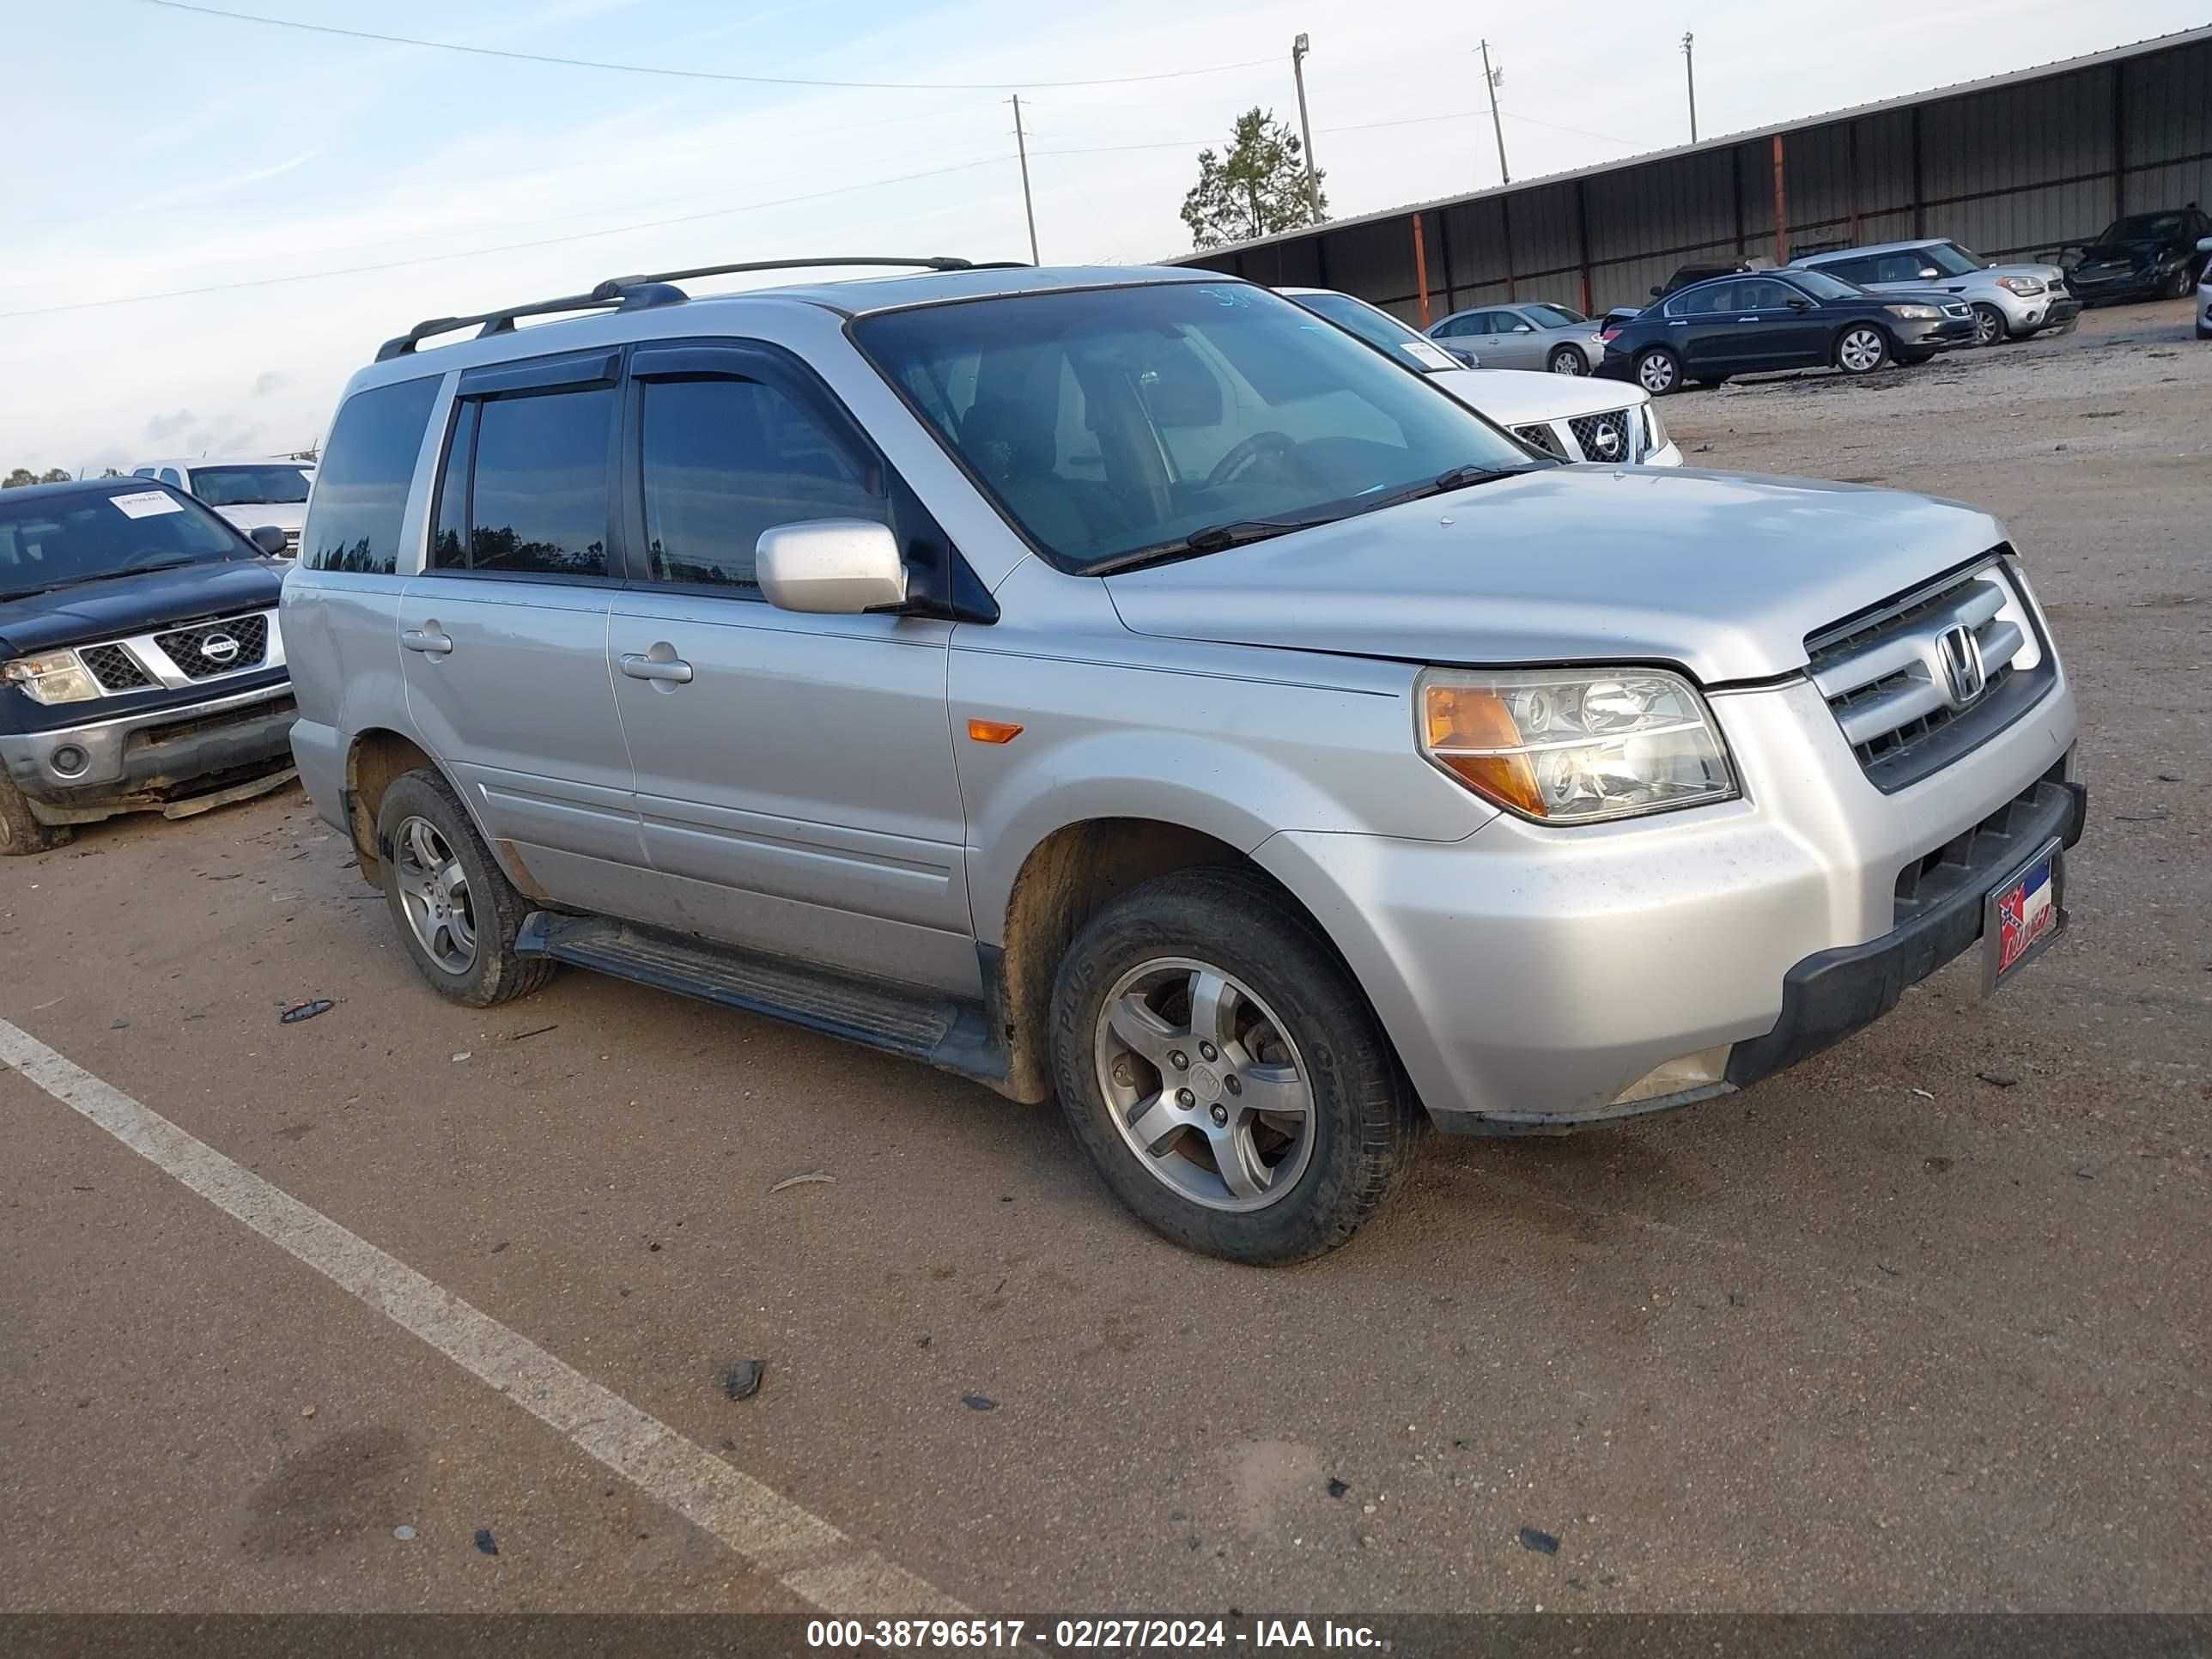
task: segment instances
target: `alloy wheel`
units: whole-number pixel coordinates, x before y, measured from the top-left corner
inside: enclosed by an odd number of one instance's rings
[[[1974,343],[1978,347],[1986,347],[1999,343],[2006,337],[2006,325],[2002,314],[1993,307],[1982,306],[1974,308],[1975,332]]]
[[[1588,373],[1588,367],[1581,351],[1570,349],[1562,349],[1554,352],[1550,363],[1552,372],[1570,377],[1581,377]]]
[[[1671,356],[1663,351],[1649,353],[1638,365],[1638,381],[1647,392],[1656,396],[1664,394],[1671,389],[1676,378],[1677,370]]]
[[[1215,965],[1185,957],[1147,960],[1121,975],[1106,998],[1097,1019],[1094,1046],[1097,1080],[1114,1123],[1127,1148],[1146,1171],[1180,1196],[1208,1209],[1249,1212],[1279,1200],[1295,1187],[1313,1154],[1316,1108],[1310,1073],[1294,1040],[1264,1000],[1245,983]]]
[[[1865,373],[1877,367],[1882,360],[1884,347],[1880,336],[1869,328],[1855,328],[1844,335],[1838,347],[1838,357],[1844,368],[1851,373]]]
[[[447,974],[464,975],[473,964],[477,952],[476,921],[465,871],[442,831],[428,820],[418,816],[407,817],[398,826],[393,853],[394,872],[404,910],[414,936],[434,963]]]

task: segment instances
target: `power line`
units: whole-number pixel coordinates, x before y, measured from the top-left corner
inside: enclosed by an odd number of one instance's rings
[[[585,59],[410,37],[229,10],[175,0],[141,0],[142,3],[184,13],[380,44],[421,47],[481,57],[556,66],[702,81],[775,86],[879,90],[1012,91],[1035,88],[1070,88],[1175,80],[1271,65],[1273,60],[1265,59],[1111,77],[973,83],[969,82],[861,81],[744,74]]]
[[[737,204],[687,215],[541,239],[354,266],[208,284],[192,288],[1,313],[0,320],[29,318],[288,284],[339,276],[367,274],[514,252],[532,250],[607,236],[672,227],[744,212],[762,210],[869,189],[916,181],[1003,164],[1002,154],[945,167],[771,200]]]

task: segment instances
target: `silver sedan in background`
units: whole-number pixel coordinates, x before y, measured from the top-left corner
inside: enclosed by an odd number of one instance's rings
[[[1597,325],[1577,310],[1552,302],[1530,302],[1470,307],[1447,316],[1427,331],[1431,337],[1448,346],[1473,349],[1486,368],[1540,370],[1571,376],[1593,374],[1605,356]]]

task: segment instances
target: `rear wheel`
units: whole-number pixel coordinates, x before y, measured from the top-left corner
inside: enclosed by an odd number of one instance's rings
[[[509,1000],[544,986],[555,965],[545,959],[517,956],[513,946],[528,908],[493,861],[462,805],[440,775],[420,769],[397,779],[385,793],[378,814],[378,847],[386,895],[411,958],[424,978],[442,994],[469,1006],[487,1006]]]
[[[1834,355],[1837,366],[1850,374],[1864,374],[1879,368],[1890,359],[1889,340],[1881,329],[1870,325],[1858,324],[1845,329],[1838,338]]]
[[[25,855],[47,851],[70,841],[73,832],[68,826],[49,826],[40,822],[32,811],[25,796],[13,781],[0,771],[0,856]]]
[[[1642,353],[1636,360],[1636,373],[1638,384],[1654,397],[1667,395],[1679,389],[1682,380],[1682,368],[1680,360],[1669,348],[1654,347]]]
[[[1984,347],[2002,343],[2009,337],[2008,324],[2002,312],[1994,305],[1978,303],[1972,307],[1975,332],[1972,343],[1978,347]]]
[[[1417,1146],[1420,1119],[1389,1046],[1358,987],[1310,924],[1263,882],[1237,871],[1194,870],[1162,878],[1130,891],[1097,915],[1075,939],[1059,971],[1053,1005],[1053,1060],[1059,1097],[1073,1132],[1117,1196],[1157,1231],[1188,1249],[1254,1265],[1280,1265],[1310,1258],[1340,1246],[1395,1190]]]
[[[1583,376],[1589,373],[1589,365],[1582,352],[1573,345],[1561,345],[1553,349],[1548,359],[1548,367],[1551,373],[1574,377]]]

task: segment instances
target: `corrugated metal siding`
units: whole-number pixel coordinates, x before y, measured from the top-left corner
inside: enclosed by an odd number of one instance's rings
[[[1788,236],[1792,248],[1946,234],[1993,257],[2045,252],[2093,236],[2119,211],[2212,200],[2212,41],[2195,40],[2137,57],[1790,129],[1782,134]],[[1775,255],[1773,142],[1761,137],[1437,204],[1423,210],[1431,316],[1510,298],[1583,304],[1585,276],[1592,310],[1641,302],[1681,264]],[[1419,322],[1411,211],[1184,261],[1268,283],[1325,285],[1346,289]]]

